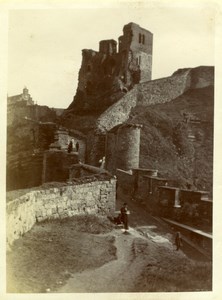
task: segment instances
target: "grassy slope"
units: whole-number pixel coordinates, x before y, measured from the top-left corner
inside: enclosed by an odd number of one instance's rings
[[[85,269],[98,267],[116,258],[116,249],[114,245],[114,238],[100,236],[97,234],[109,232],[114,227],[106,219],[93,216],[89,217],[79,216],[67,219],[43,222],[38,224],[23,237],[16,241],[12,247],[12,251],[7,254],[7,292],[16,293],[31,293],[45,292],[48,287],[51,290],[55,290],[67,281],[72,273],[79,272]]]
[[[108,262],[116,259],[116,248],[114,244],[115,237],[100,235],[100,233],[107,233],[113,229],[113,225],[106,219],[93,216],[77,216],[69,219],[49,221],[37,225],[23,237],[16,241],[12,247],[12,251],[7,254],[7,291],[13,293],[34,293],[38,292],[55,291],[65,284],[72,274],[77,272],[81,272],[88,269],[95,269]],[[126,288],[125,292],[160,292],[210,290],[212,289],[212,265],[210,261],[197,261],[187,257],[182,251],[174,251],[175,247],[170,243],[161,243],[153,241],[151,238],[144,239],[138,235],[134,237],[130,235],[127,237],[123,237],[125,247],[129,246],[127,241],[131,238],[133,243],[130,247],[131,255],[130,265],[141,265],[141,274]],[[132,213],[130,217],[130,225],[136,224],[138,226],[151,224],[149,232],[154,238],[157,235],[171,240],[170,236],[166,229],[153,222],[137,204],[134,208],[130,202],[130,208]],[[124,277],[131,277],[134,271],[132,268],[128,273],[121,276],[116,276],[113,284],[120,281],[124,284]],[[181,249],[186,252],[185,245]],[[132,209],[137,208],[137,212]],[[98,282],[98,292],[100,287]]]
[[[148,168],[157,168],[163,176],[174,179],[181,186],[185,187],[189,182],[192,186],[202,190],[212,190],[213,153],[213,112],[214,104],[213,86],[201,89],[189,90],[181,96],[168,103],[154,105],[147,107],[141,107],[137,106],[131,113],[129,121],[130,122],[143,124],[141,139],[141,151],[140,166]],[[193,124],[185,123],[183,114],[184,112],[193,117],[200,119],[201,123],[194,128]],[[196,139],[193,143],[187,138],[190,130],[194,133]]]

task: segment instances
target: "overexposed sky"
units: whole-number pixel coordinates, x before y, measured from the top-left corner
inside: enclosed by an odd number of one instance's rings
[[[34,101],[41,105],[47,105],[51,107],[66,108],[71,103],[76,91],[78,80],[78,73],[82,60],[81,49],[98,49],[99,41],[105,39],[113,39],[117,40],[122,33],[123,25],[134,22],[147,29],[153,33],[153,66],[152,79],[169,76],[179,68],[194,67],[201,65],[214,65],[214,21],[215,13],[213,5],[203,3],[196,5],[189,3],[169,5],[160,1],[155,5],[151,2],[128,3],[106,7],[94,6],[82,8],[62,9],[22,9],[10,10],[9,15],[8,46],[8,96],[20,94],[24,86],[27,86]]]

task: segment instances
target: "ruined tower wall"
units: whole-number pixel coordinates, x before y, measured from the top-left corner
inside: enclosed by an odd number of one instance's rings
[[[106,40],[100,41],[99,47],[99,51],[84,49],[82,52],[82,64],[79,73],[79,79],[77,92],[69,108],[74,110],[74,113],[81,113],[85,112],[94,113],[100,113],[106,109],[115,102],[119,100],[119,97],[113,97],[114,94],[124,90],[129,90],[137,83],[151,80],[152,58],[152,48],[153,34],[142,28],[138,25],[134,23],[130,23],[123,28],[123,35],[119,39],[119,50],[117,53],[117,44],[115,40]]]
[[[139,166],[140,143],[140,126],[139,126],[127,125],[129,126],[124,126],[119,128],[117,134],[117,148],[116,152],[117,152],[116,162],[116,166],[118,169],[127,170],[125,171],[130,170],[134,168],[138,168]]]
[[[118,126],[112,130],[107,134],[106,145],[106,169],[112,173],[116,173],[116,169],[121,169],[127,171],[131,170],[139,167],[140,141],[140,132],[141,126],[134,124],[127,124]]]
[[[123,36],[119,37],[119,52],[125,54],[125,76],[127,84],[143,82],[146,81],[151,80],[152,74],[152,58],[153,38],[153,34],[147,30],[142,28],[138,25],[134,23],[130,23],[125,25],[123,30],[124,34]]]

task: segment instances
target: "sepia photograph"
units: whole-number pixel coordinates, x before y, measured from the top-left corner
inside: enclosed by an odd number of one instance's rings
[[[6,79],[3,95],[5,106],[5,148],[4,197],[2,198],[5,224],[3,228],[5,279],[5,297],[51,294],[59,297],[59,293],[98,296],[102,294],[113,299],[137,299],[145,294],[144,299],[154,299],[159,293],[167,299],[179,299],[191,292],[194,299],[213,298],[216,289],[213,263],[215,259],[215,231],[219,228],[215,214],[215,201],[218,182],[218,166],[215,162],[217,128],[214,121],[218,115],[215,84],[217,73],[216,65],[217,23],[222,13],[216,1],[163,1],[66,1],[69,5],[47,2],[14,4],[10,1],[0,4],[1,14],[6,19],[5,42],[1,49],[7,54],[2,60],[7,71],[2,77]]]

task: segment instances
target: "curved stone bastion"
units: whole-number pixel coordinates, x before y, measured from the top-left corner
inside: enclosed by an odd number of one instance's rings
[[[81,178],[71,183],[49,183],[34,189],[20,190],[7,193],[6,218],[7,242],[7,246],[9,246],[17,239],[23,235],[33,227],[35,223],[43,220],[64,218],[82,214],[94,214],[107,215],[113,213],[115,209],[116,193],[116,178],[106,175],[100,175],[98,176]]]

